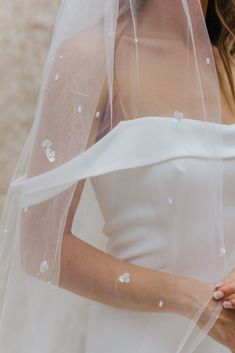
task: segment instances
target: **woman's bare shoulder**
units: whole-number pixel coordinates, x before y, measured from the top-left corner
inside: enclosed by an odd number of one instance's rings
[[[101,52],[104,48],[104,27],[101,25],[97,25],[90,28],[81,31],[70,36],[63,41],[60,47],[60,51],[62,51],[71,55],[83,55],[87,56],[97,52],[97,51]]]

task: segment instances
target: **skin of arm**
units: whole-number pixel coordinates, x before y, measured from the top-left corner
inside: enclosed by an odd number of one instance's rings
[[[61,256],[61,268],[59,286],[74,293],[103,304],[122,309],[147,312],[174,313],[192,319],[193,317],[202,306],[202,304],[208,302],[208,304],[199,319],[196,323],[199,328],[204,329],[207,323],[214,315],[217,304],[210,294],[213,290],[213,285],[202,283],[196,280],[186,277],[174,275],[145,268],[120,260],[96,248],[74,236],[72,233],[66,233],[63,238]],[[230,349],[231,353],[235,353],[235,315],[234,311],[222,309],[221,313],[208,333],[211,338]],[[128,272],[130,281],[126,283],[119,282],[119,276]],[[163,305],[158,304],[163,300]]]
[[[210,288],[195,280],[187,278],[149,269],[120,260],[96,248],[74,236],[70,233],[66,233],[63,238],[61,256],[60,287],[90,299],[115,307],[133,310],[151,312],[167,312],[176,313],[190,318],[200,306],[203,299],[206,301]],[[119,282],[119,276],[127,272],[130,276],[130,281],[126,283]],[[164,303],[163,307],[158,305],[162,299]]]

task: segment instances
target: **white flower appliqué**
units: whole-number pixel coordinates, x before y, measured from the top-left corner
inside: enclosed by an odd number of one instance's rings
[[[59,80],[59,76],[58,72],[55,76],[54,80],[57,81]]]
[[[48,263],[46,260],[44,261],[40,264],[40,272],[43,273],[45,273],[49,268]]]
[[[80,103],[77,108],[78,113],[81,114],[82,112],[82,105]]]
[[[124,283],[129,283],[130,281],[130,274],[128,273],[123,273],[123,274],[119,276],[119,279],[118,277],[119,282]]]
[[[50,163],[51,163],[55,162],[56,158],[56,154],[54,150],[52,150],[52,143],[49,139],[45,139],[42,143],[42,146],[45,152],[46,156]]]
[[[176,122],[177,121],[181,121],[183,119],[184,115],[183,113],[178,111],[174,111],[173,115]]]

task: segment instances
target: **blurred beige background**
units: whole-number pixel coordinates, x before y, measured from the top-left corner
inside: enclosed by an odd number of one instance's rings
[[[1,211],[5,194],[18,157],[33,120],[38,95],[43,64],[48,50],[55,20],[60,2],[60,0],[0,0],[0,46],[1,50],[0,61],[0,213]]]

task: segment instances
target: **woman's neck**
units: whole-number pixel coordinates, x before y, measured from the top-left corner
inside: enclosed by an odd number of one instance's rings
[[[151,17],[153,21],[156,20],[156,13],[161,12],[161,13],[166,12],[165,4],[164,1],[154,0],[148,0],[145,5],[141,12],[143,11],[147,13],[145,14],[148,14],[148,18],[151,19]],[[209,0],[200,0],[202,9],[204,14],[204,16],[206,16]]]

